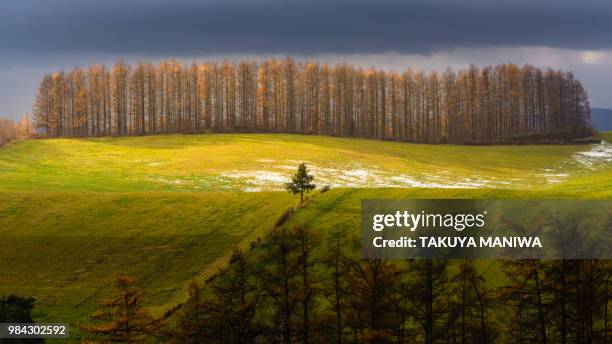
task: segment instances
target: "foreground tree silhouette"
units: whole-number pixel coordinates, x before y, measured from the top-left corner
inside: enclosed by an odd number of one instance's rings
[[[285,188],[290,192],[294,194],[300,193],[300,205],[303,201],[303,196],[304,192],[309,192],[315,188],[315,184],[312,183],[314,176],[309,174],[309,171],[305,163],[300,163],[298,170],[296,174],[292,176],[292,181],[285,184]]]
[[[211,312],[204,294],[203,286],[194,280],[187,287],[189,295],[188,301],[182,306],[181,311],[178,315],[178,325],[177,330],[174,334],[175,338],[178,342],[187,342],[195,344],[199,344],[205,342],[204,338],[208,337],[212,335],[211,317]]]
[[[213,297],[209,303],[212,329],[218,335],[223,334],[221,339],[227,342],[245,344],[256,342],[256,338],[261,334],[263,325],[257,317],[257,309],[262,301],[263,293],[258,285],[252,269],[251,262],[247,261],[243,252],[236,250],[230,257],[230,266],[216,282],[210,285]]]
[[[0,323],[34,323],[31,314],[31,312],[35,305],[35,299],[31,297],[21,297],[16,295],[0,296]],[[21,339],[0,339],[0,344],[19,344],[23,343],[25,344],[44,343],[44,339],[38,338],[23,338]]]
[[[262,245],[262,255],[256,268],[256,272],[265,288],[266,298],[271,302],[266,304],[271,311],[269,319],[271,320],[270,332],[284,344],[289,344],[295,341],[298,332],[296,314],[300,300],[298,294],[294,291],[299,290],[300,262],[296,259],[297,243],[292,236],[290,231],[284,227],[279,227],[272,232],[266,243]]]
[[[143,293],[139,288],[134,286],[134,279],[126,276],[117,275],[114,280],[114,286],[117,292],[116,297],[104,300],[100,302],[101,310],[96,311],[90,318],[95,321],[102,321],[100,323],[84,326],[83,330],[102,337],[101,343],[132,343],[145,341],[154,328],[154,319],[142,308],[143,302]]]
[[[0,323],[32,323],[34,322],[31,316],[31,311],[34,307],[35,299],[30,297],[26,298],[14,295],[0,297]]]

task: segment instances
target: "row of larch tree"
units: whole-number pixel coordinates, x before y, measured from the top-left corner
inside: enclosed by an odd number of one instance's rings
[[[590,135],[590,108],[585,90],[571,72],[538,69],[530,65],[522,67],[506,64],[479,69],[473,66],[464,70],[426,73],[407,70],[402,74],[372,69],[360,69],[346,64],[333,66],[298,62],[288,58],[283,60],[253,61],[191,64],[187,66],[175,61],[165,61],[157,65],[139,62],[134,68],[119,60],[111,69],[101,65],[93,65],[87,69],[77,68],[43,76],[34,107],[34,117],[40,132],[49,137],[72,136],[145,135],[149,134],[214,131],[241,131],[315,134],[372,138],[419,142],[481,143],[511,141],[520,137],[542,137],[554,135],[572,138]]]

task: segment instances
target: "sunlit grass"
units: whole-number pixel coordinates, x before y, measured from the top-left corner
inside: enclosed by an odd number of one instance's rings
[[[319,183],[350,187],[410,187],[419,186],[521,188],[519,189],[545,188],[556,184],[571,183],[574,178],[579,183],[593,173],[608,180],[612,163],[598,163],[595,170],[576,162],[575,155],[590,149],[589,145],[469,146],[415,144],[358,139],[315,136],[268,134],[209,134],[113,138],[31,140],[18,142],[0,150],[0,190],[93,191],[204,191],[277,190],[300,161],[306,162],[318,171]]]
[[[314,196],[306,207],[297,212],[289,225],[302,224],[322,233],[344,226],[358,233],[360,199],[368,198],[612,198],[612,166],[608,160],[593,160],[591,165],[579,162],[580,153],[589,152],[592,147],[577,145],[545,146],[472,146],[428,145],[328,137],[292,135],[232,134],[228,135],[181,135],[117,138],[35,140],[16,142],[0,150],[0,295],[11,293],[36,297],[35,320],[40,321],[69,321],[75,326],[86,320],[98,300],[109,292],[112,275],[118,272],[134,276],[144,290],[147,304],[155,314],[160,314],[185,299],[185,285],[194,277],[203,279],[222,267],[233,247],[244,247],[270,229],[283,211],[297,202],[297,198],[285,192],[240,192],[255,186],[251,172],[273,172],[272,180],[258,180],[272,188],[278,176],[288,178],[297,162],[305,161],[315,169],[315,183],[321,184],[324,173],[355,184],[352,188],[333,188],[329,192]],[[364,171],[384,180],[396,176],[423,178],[435,176],[439,184],[448,187],[467,178],[497,182],[478,188],[379,188],[373,180],[356,178]],[[345,179],[352,171],[355,179]],[[360,188],[360,180],[370,188]]]

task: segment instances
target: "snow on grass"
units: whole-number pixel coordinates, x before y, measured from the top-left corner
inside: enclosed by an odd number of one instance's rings
[[[574,154],[573,159],[580,164],[590,168],[595,168],[603,164],[604,165],[612,163],[612,144],[604,141],[599,144],[591,145],[591,148],[589,150],[581,152]]]
[[[541,176],[545,177],[548,183],[559,183],[563,181],[569,177],[569,174],[565,173],[543,173],[545,174],[541,174]]]
[[[442,171],[441,175],[421,176],[414,176],[394,171],[385,171],[375,168],[358,165],[331,167],[323,167],[306,162],[311,172],[315,177],[314,183],[320,187],[327,185],[334,187],[352,187],[365,188],[398,187],[408,188],[412,187],[433,188],[469,188],[492,187],[506,183],[502,181],[497,183],[477,177],[469,178],[454,178],[448,175],[448,171]],[[251,192],[267,190],[282,190],[285,183],[289,181],[291,176],[297,169],[297,165],[290,165],[291,161],[286,161],[278,165],[271,166],[271,170],[237,171],[221,174],[222,177],[231,179],[237,184],[243,184],[242,190]]]
[[[571,177],[567,170],[576,170],[567,168],[568,164],[591,170],[600,166],[608,166],[612,161],[612,144],[603,142],[575,154],[569,159],[555,166],[539,170],[532,170],[524,171],[524,176],[520,178],[488,177],[480,175],[462,175],[442,169],[433,173],[416,172],[410,173],[406,171],[381,169],[374,165],[356,164],[323,164],[306,161],[288,160],[260,159],[256,160],[259,164],[255,164],[251,169],[239,169],[208,176],[200,181],[197,177],[190,177],[160,181],[169,184],[174,183],[186,188],[201,189],[213,189],[221,187],[248,192],[271,191],[284,190],[284,184],[290,181],[291,175],[295,173],[299,163],[305,162],[315,177],[314,182],[319,188],[328,185],[332,187],[371,188],[391,187],[408,188],[499,188],[528,187],[537,183],[559,184]]]
[[[239,171],[227,173],[222,174],[223,177],[228,177],[234,179],[242,179],[247,181],[252,184],[277,184],[283,183],[287,181],[287,176],[281,173],[264,170],[257,171]]]
[[[392,180],[399,183],[404,187],[436,188],[474,188],[491,187],[493,182],[484,179],[474,178],[457,178],[454,180],[447,177],[437,176],[433,176],[416,178],[412,176],[404,175],[391,177]]]
[[[586,171],[612,167],[612,144],[603,141],[599,144],[590,145],[588,149],[583,151],[578,152],[572,155],[570,159],[562,162],[557,166],[553,168],[546,168],[533,175],[538,178],[543,178],[546,183],[557,184],[567,180],[571,177],[572,174],[580,174]],[[574,171],[570,174],[565,171]]]
[[[311,162],[305,161],[311,172],[315,177],[314,183],[320,188],[326,185],[336,188],[344,187],[355,188],[382,188],[386,187],[409,188],[511,188],[519,186],[529,187],[535,183],[559,184],[572,176],[565,172],[567,164],[579,164],[584,168],[592,169],[596,166],[609,164],[612,160],[612,145],[607,144],[591,146],[588,150],[577,153],[571,159],[557,166],[540,170],[525,171],[524,178],[498,178],[475,175],[466,176],[452,173],[446,170],[441,170],[434,173],[409,173],[399,170],[384,170],[371,165],[351,164],[323,166]],[[184,189],[205,190],[223,189],[230,190],[238,190],[246,192],[277,191],[284,190],[284,184],[288,182],[297,169],[298,164],[302,162],[292,160],[278,161],[270,159],[259,159],[255,169],[249,170],[234,170],[227,172],[203,176],[187,176],[179,178],[156,178],[155,182],[162,184],[179,186]]]
[[[189,176],[153,176],[146,179],[150,182],[161,185],[177,187],[182,190],[198,190],[202,191],[206,190],[225,189],[231,189],[228,184],[231,184],[231,180],[218,175],[193,175]]]
[[[219,176],[230,180],[230,184],[235,185],[243,191],[248,192],[268,191],[281,190],[284,188],[284,183],[289,181],[289,175],[267,170],[259,170],[255,171],[233,171],[228,173],[224,173]]]

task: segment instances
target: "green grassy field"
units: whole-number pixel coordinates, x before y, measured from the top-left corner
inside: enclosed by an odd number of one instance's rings
[[[2,243],[0,253],[0,294],[16,293],[37,298],[36,318],[42,320],[63,319],[73,321],[86,320],[95,305],[108,291],[113,273],[122,273],[136,277],[146,292],[147,299],[155,312],[169,308],[183,297],[183,287],[194,276],[205,276],[214,271],[234,248],[246,245],[271,228],[278,217],[295,199],[286,193],[67,193],[27,192],[23,193],[0,193],[0,236]]]
[[[37,298],[35,317],[37,321],[69,321],[74,324],[85,321],[99,299],[108,293],[113,272],[133,275],[145,292],[146,302],[155,314],[160,314],[185,298],[185,285],[194,277],[204,278],[223,266],[228,253],[236,246],[244,247],[271,228],[284,210],[297,204],[297,198],[279,190],[301,160],[312,166],[318,185],[332,184],[332,191],[314,197],[291,221],[324,231],[343,225],[358,230],[359,201],[364,198],[612,198],[612,164],[609,144],[588,146],[476,146],[426,145],[295,135],[232,134],[228,135],[185,135],[119,138],[32,140],[16,142],[0,150],[0,295],[14,293]]]
[[[279,190],[300,161],[310,165],[320,185],[329,184],[334,187],[406,187],[542,189],[568,184],[586,186],[595,181],[612,185],[612,148],[610,144],[598,145],[474,146],[429,145],[317,136],[250,134],[213,134],[115,138],[32,140],[13,143],[0,151],[0,190],[63,191],[268,191]]]

